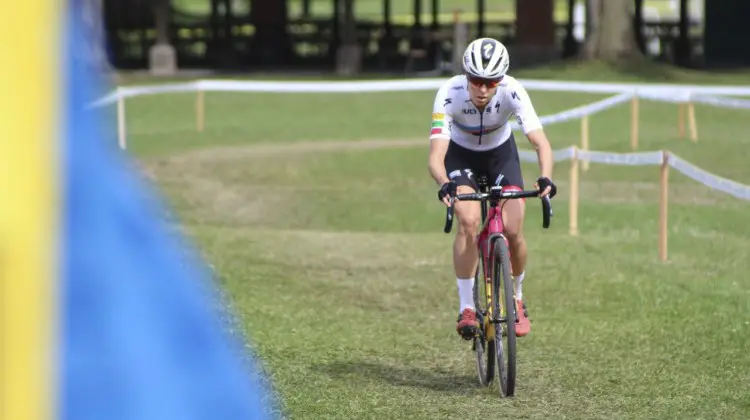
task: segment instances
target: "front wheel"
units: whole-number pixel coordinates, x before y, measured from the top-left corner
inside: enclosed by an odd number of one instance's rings
[[[479,249],[479,262],[475,278],[475,282],[473,291],[475,306],[478,318],[481,319],[480,324],[480,331],[473,341],[473,349],[475,353],[477,373],[480,385],[486,387],[490,385],[494,378],[495,374],[496,348],[494,340],[487,340],[486,328],[488,312],[487,295],[486,291],[485,272],[484,253],[481,246]]]
[[[516,370],[516,334],[515,330],[516,316],[516,310],[510,266],[510,254],[505,238],[500,237],[494,240],[494,246],[492,294],[493,313],[496,314],[492,321],[495,329],[495,344],[499,381],[499,390],[502,396],[513,396],[515,388]]]

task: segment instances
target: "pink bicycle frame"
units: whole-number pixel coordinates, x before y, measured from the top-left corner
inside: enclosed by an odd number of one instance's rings
[[[492,237],[500,235],[508,246],[508,241],[504,234],[504,223],[502,217],[502,208],[499,202],[496,206],[488,206],[488,213],[477,240],[483,256],[483,263],[485,280],[490,278],[492,273],[492,267],[489,267],[490,257],[494,252],[494,248],[489,244]],[[522,191],[520,188],[513,186],[503,187],[503,191]]]

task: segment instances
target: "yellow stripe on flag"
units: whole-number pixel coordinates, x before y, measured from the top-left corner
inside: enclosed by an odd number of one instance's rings
[[[59,208],[56,174],[58,163],[57,139],[63,132],[58,120],[59,80],[63,75],[59,62],[61,32],[62,0],[0,0],[0,52],[3,58],[0,73],[0,351],[0,419],[15,420],[49,420],[54,412],[54,379],[56,348],[54,338],[55,291],[57,224],[55,219]]]

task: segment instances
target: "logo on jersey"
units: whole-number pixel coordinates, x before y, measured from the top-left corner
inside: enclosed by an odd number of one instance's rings
[[[506,124],[504,123],[491,126],[482,126],[484,125],[476,126],[471,126],[462,124],[454,120],[453,122],[455,123],[457,128],[465,132],[475,136],[486,135],[491,133],[503,127]]]
[[[511,95],[512,99],[520,100],[519,99],[519,97],[516,91],[512,92]]]
[[[500,112],[500,104],[499,102],[494,105],[486,107],[484,112],[487,114],[491,114],[494,108],[495,112]],[[461,110],[464,115],[476,115],[480,112],[477,109],[473,108],[465,108]]]
[[[444,103],[444,107],[452,103],[452,98],[446,98]]]

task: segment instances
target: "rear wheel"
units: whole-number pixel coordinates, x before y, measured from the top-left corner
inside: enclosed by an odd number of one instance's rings
[[[494,240],[494,246],[492,294],[493,313],[496,314],[496,319],[493,323],[495,330],[495,354],[497,361],[500,393],[504,396],[513,396],[515,388],[516,370],[516,335],[515,331],[516,311],[513,289],[513,280],[511,276],[509,252],[505,238],[500,237]]]
[[[475,307],[480,327],[479,335],[473,339],[473,349],[475,353],[477,373],[479,381],[482,386],[489,386],[492,382],[495,376],[496,348],[494,340],[487,340],[487,330],[486,326],[488,325],[486,291],[484,253],[480,246],[479,253],[479,262],[475,278],[474,289],[473,287]]]

